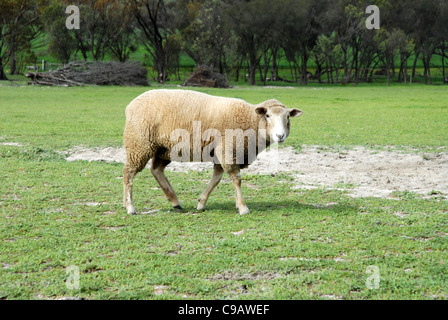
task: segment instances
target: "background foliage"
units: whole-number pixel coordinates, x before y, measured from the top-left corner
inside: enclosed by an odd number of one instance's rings
[[[347,83],[371,82],[378,76],[383,76],[389,84],[391,78],[404,82],[420,79],[426,83],[446,82],[445,61],[447,57],[448,29],[448,0],[317,0],[223,0],[128,0],[124,1],[110,0],[2,0],[0,6],[0,79],[7,79],[5,69],[11,74],[24,72],[27,64],[39,63],[41,59],[64,63],[78,59],[99,61],[112,59],[120,61],[137,60],[147,65],[153,78],[159,82],[181,78],[182,73],[200,65],[206,65],[221,73],[231,76],[238,82],[241,78],[253,85],[260,81],[285,81],[303,84],[310,82]],[[80,8],[80,30],[65,29],[66,8],[71,3]],[[370,13],[365,13],[367,6],[374,4],[380,8],[380,30],[367,30],[365,22]]]

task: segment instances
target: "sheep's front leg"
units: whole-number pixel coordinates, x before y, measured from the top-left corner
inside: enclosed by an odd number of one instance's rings
[[[151,172],[159,184],[165,194],[167,198],[174,208],[178,210],[182,210],[182,208],[175,192],[168,180],[164,174],[164,170],[166,166],[171,162],[157,157],[154,157],[152,160],[151,166],[150,168]]]
[[[206,203],[209,197],[209,196],[213,190],[220,181],[223,175],[223,169],[221,165],[215,163],[213,175],[208,186],[207,187],[201,195],[199,199],[198,198],[198,203],[197,210],[204,210],[205,208]]]
[[[124,187],[123,200],[123,204],[126,209],[128,214],[136,214],[135,208],[133,204],[133,180],[136,174],[142,170],[146,165],[150,158],[148,152],[134,152],[127,150],[127,156],[125,165],[123,169],[123,181]]]
[[[133,204],[132,191],[133,184],[132,186],[133,179],[135,176],[137,172],[137,170],[126,165],[123,170],[123,180],[124,184],[123,193],[123,205],[126,209],[128,214],[136,214],[136,210]]]
[[[241,179],[240,168],[236,168],[229,172],[229,174],[232,180],[235,192],[236,202],[236,206],[239,211],[239,214],[243,215],[249,213],[250,211],[246,205],[245,204],[242,196],[241,187]]]

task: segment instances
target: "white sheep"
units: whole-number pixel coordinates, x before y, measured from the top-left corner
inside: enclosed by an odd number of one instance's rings
[[[165,167],[172,161],[211,161],[215,162],[213,175],[209,184],[198,200],[198,210],[203,210],[210,194],[220,181],[224,171],[230,175],[235,191],[237,208],[240,214],[250,213],[242,198],[240,169],[245,168],[255,159],[257,154],[265,149],[271,142],[282,143],[290,133],[290,117],[296,117],[304,113],[298,109],[288,109],[274,98],[254,106],[240,99],[213,96],[189,90],[174,90],[162,89],[147,91],[133,100],[126,108],[126,122],[124,132],[124,145],[126,149],[126,163],[123,170],[124,191],[123,204],[129,214],[136,214],[132,196],[132,183],[136,174],[144,168],[151,158],[150,170],[174,208],[182,210],[180,203],[172,187],[164,174]],[[243,137],[236,135],[236,144],[233,143],[235,133],[242,133]],[[256,148],[252,148],[251,139],[256,141]]]

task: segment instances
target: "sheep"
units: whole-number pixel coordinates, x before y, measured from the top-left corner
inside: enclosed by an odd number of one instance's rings
[[[183,210],[175,192],[164,174],[164,170],[171,161],[214,161],[213,175],[208,185],[199,198],[197,210],[203,210],[212,191],[220,181],[225,171],[230,176],[235,190],[236,207],[241,215],[250,212],[242,197],[240,169],[246,168],[255,158],[257,154],[273,143],[283,143],[290,133],[290,117],[300,116],[304,112],[299,109],[288,109],[281,103],[273,98],[256,105],[252,105],[240,99],[214,96],[190,90],[172,89],[158,89],[148,91],[135,98],[125,109],[126,120],[123,139],[126,152],[126,161],[123,171],[123,204],[129,214],[136,214],[132,193],[132,183],[135,175],[143,169],[151,158],[150,170],[174,209]],[[242,139],[236,135],[236,145],[233,144],[235,132],[243,134]],[[258,142],[255,148],[251,148],[251,139]]]

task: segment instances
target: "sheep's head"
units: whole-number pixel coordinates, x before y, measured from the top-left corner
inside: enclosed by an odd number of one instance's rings
[[[280,143],[284,142],[289,135],[290,131],[290,117],[297,117],[303,114],[302,110],[294,108],[295,109],[287,109],[283,104],[276,100],[272,99],[264,102],[260,104],[255,108],[255,112],[263,118],[266,122],[266,129],[267,137],[268,141],[273,142]]]

